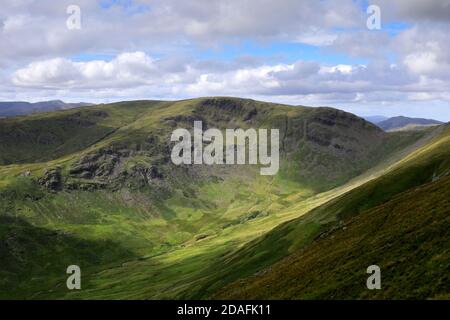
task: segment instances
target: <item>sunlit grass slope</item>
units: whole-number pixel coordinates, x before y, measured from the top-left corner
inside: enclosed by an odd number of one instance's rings
[[[448,273],[449,267],[450,193],[450,126],[440,128],[440,135],[396,164],[388,173],[357,188],[313,210],[306,215],[281,226],[269,233],[246,250],[259,251],[267,247],[277,239],[294,250],[292,255],[248,278],[239,280],[219,293],[217,298],[262,299],[297,299],[308,298],[331,299],[362,299],[448,298],[450,293]],[[368,291],[365,286],[366,268],[373,264],[380,265],[384,281],[382,290]],[[306,242],[303,237],[314,225],[316,230]],[[298,242],[288,241],[295,234]]]
[[[450,299],[449,277],[450,259],[450,177],[446,176],[438,180],[407,191],[396,196],[386,202],[371,209],[362,210],[358,215],[343,220],[339,226],[324,233],[310,245],[275,264],[246,279],[239,280],[221,291],[215,298],[238,299]],[[365,271],[369,265],[378,265],[381,269],[381,290],[367,290],[366,281],[369,276]]]

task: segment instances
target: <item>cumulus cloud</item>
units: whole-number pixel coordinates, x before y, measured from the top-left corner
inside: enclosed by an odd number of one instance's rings
[[[141,98],[171,99],[210,95],[236,95],[302,104],[389,105],[393,106],[411,103],[438,104],[448,109],[450,86],[450,35],[448,31],[450,0],[434,0],[426,1],[406,0],[390,1],[380,0],[375,3],[381,7],[382,29],[375,32],[366,28],[365,2],[357,0],[286,0],[274,1],[268,0],[192,1],[170,0],[99,1],[77,0],[82,16],[82,27],[79,31],[66,29],[67,6],[73,4],[72,0],[51,1],[47,0],[3,0],[0,15],[0,99],[68,98],[89,101],[100,101]],[[279,44],[281,49],[271,56],[266,52],[258,52]],[[220,50],[230,47],[241,53],[228,56]],[[317,48],[303,56],[304,46]],[[298,52],[283,47],[293,44],[300,48]],[[256,44],[257,49],[246,51],[247,43]],[[212,51],[211,57],[201,55]]]
[[[434,28],[428,25],[418,25],[405,31],[393,40],[393,47],[400,57],[402,62],[406,65],[411,72],[438,79],[450,79],[450,35],[446,30],[442,30],[438,28]]]
[[[69,90],[74,92],[95,89],[98,94],[105,93],[110,94],[112,98],[116,96],[115,89],[121,89],[119,97],[126,92],[130,94],[145,90],[148,96],[163,94],[185,97],[211,95],[264,96],[302,96],[316,97],[318,101],[330,101],[334,99],[339,102],[347,99],[352,102],[363,101],[365,96],[375,100],[374,92],[388,100],[395,98],[421,100],[441,98],[446,100],[449,84],[420,74],[435,66],[422,63],[420,59],[411,58],[411,63],[417,63],[417,67],[407,63],[399,65],[380,60],[364,65],[353,65],[345,64],[331,65],[321,64],[317,62],[300,60],[290,64],[284,63],[254,65],[253,60],[248,63],[209,64],[195,60],[180,60],[170,61],[153,58],[142,52],[121,53],[110,61],[99,60],[80,62],[59,58],[34,62],[22,69],[17,70],[12,77],[12,82],[17,86],[25,88],[44,88],[48,90]],[[395,91],[402,95],[394,95]]]
[[[319,45],[329,43],[334,37],[323,31],[332,28],[348,28],[363,24],[362,14],[356,5],[350,0],[333,1],[289,0],[272,1],[268,0],[236,0],[226,1],[212,0],[208,1],[198,0],[187,1],[173,0],[97,1],[79,0],[75,3],[81,8],[82,26],[81,30],[70,30],[66,28],[67,6],[73,4],[71,0],[54,1],[44,0],[2,0],[0,43],[9,50],[0,50],[0,61],[7,59],[10,63],[31,57],[38,58],[74,54],[84,51],[95,51],[110,50],[118,52],[128,50],[132,47],[147,51],[153,50],[179,50],[191,43],[201,46],[211,46],[250,40],[267,42],[273,40],[302,41]]]
[[[153,60],[143,52],[122,53],[114,59],[110,61],[97,60],[85,62],[76,62],[62,58],[57,58],[43,61],[33,62],[26,67],[15,72],[12,79],[14,85],[49,88],[61,88],[65,87],[74,88],[106,88],[127,87],[148,84],[151,79],[155,79],[158,71],[155,66]]]
[[[380,6],[382,13],[387,19],[392,20],[398,19],[410,22],[425,21],[433,21],[450,22],[450,0],[429,0],[425,1],[421,0],[397,0],[393,1],[387,0],[378,0],[376,1],[371,1],[372,3]]]

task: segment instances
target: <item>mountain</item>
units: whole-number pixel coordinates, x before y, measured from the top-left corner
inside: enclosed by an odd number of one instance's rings
[[[37,115],[21,119],[8,119],[0,121],[0,163],[9,164],[49,161],[75,153],[74,162],[66,166],[69,173],[64,179],[70,185],[82,179],[99,188],[102,184],[119,187],[133,179],[123,166],[123,162],[132,163],[138,157],[142,158],[130,168],[135,168],[133,186],[147,185],[147,181],[137,181],[146,170],[158,171],[161,175],[182,175],[189,174],[210,176],[215,167],[197,173],[195,167],[187,170],[171,166],[169,143],[171,131],[179,127],[192,128],[194,120],[202,121],[204,127],[230,128],[269,127],[278,128],[281,132],[281,157],[297,161],[285,161],[280,174],[317,190],[323,190],[340,184],[363,171],[380,159],[382,152],[394,143],[392,138],[377,127],[353,115],[332,108],[313,108],[285,106],[231,98],[209,98],[171,103],[155,101],[118,104],[79,109],[42,116]],[[358,163],[348,165],[351,159],[358,159]],[[171,183],[173,179],[162,179]]]
[[[376,126],[352,114],[335,109],[285,105],[238,98],[209,97],[177,101],[137,101],[98,105],[0,120],[0,261],[8,261],[0,265],[0,298],[15,299],[127,299],[208,298],[234,294],[223,289],[281,262],[326,236],[340,223],[394,199],[402,192],[421,187],[431,181],[445,181],[448,167],[448,131],[443,125],[419,131],[385,132]],[[261,176],[258,165],[174,165],[170,158],[172,148],[171,133],[178,128],[192,130],[194,121],[201,121],[204,128],[280,129],[280,169],[275,176]],[[426,264],[434,271],[430,276],[427,296],[436,297],[446,292],[432,284],[443,282],[440,257],[436,257]],[[63,284],[67,280],[66,268],[71,263],[82,268],[82,291],[68,291]],[[415,248],[397,254],[412,263],[423,263],[422,254],[414,256]],[[424,247],[443,237],[433,231],[420,238]],[[392,247],[402,249],[403,237],[391,238]],[[436,218],[433,228],[441,231],[446,222]],[[374,263],[348,255],[348,262]],[[446,209],[437,199],[435,211]],[[411,224],[412,230],[421,230],[421,224]],[[353,290],[344,290],[348,297],[354,297]],[[435,245],[435,254],[443,250],[443,246]],[[363,244],[363,249],[371,251],[369,242]],[[396,283],[394,292],[401,291]]]
[[[386,131],[401,130],[415,129],[419,129],[428,126],[432,126],[444,123],[436,120],[419,118],[410,118],[402,116],[393,117],[383,121],[376,123],[379,127]]]
[[[87,103],[66,103],[60,100],[54,100],[50,101],[46,101],[33,103],[19,101],[17,102],[13,101],[7,102],[0,102],[0,118],[12,117],[20,115],[25,115],[33,113],[42,112],[46,112],[73,108],[90,105],[92,104]]]
[[[387,118],[389,117],[379,115],[375,115],[373,116],[365,116],[364,119],[374,124],[377,124],[390,118]]]

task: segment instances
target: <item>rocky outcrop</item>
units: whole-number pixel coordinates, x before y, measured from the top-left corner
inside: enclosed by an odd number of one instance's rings
[[[154,134],[149,134],[146,138],[140,141],[135,141],[131,144],[117,144],[97,150],[84,156],[69,168],[70,189],[91,189],[97,187],[111,187],[115,189],[122,187],[137,188],[153,185],[161,185],[160,181],[165,180],[165,167],[170,166],[170,145],[160,143],[162,138]]]
[[[121,152],[110,149],[101,149],[96,152],[85,156],[80,159],[69,171],[70,176],[84,179],[101,178],[111,176],[115,168],[119,163],[123,159],[129,157],[130,153],[129,151],[125,151]]]
[[[62,177],[62,171],[61,167],[55,167],[57,168],[46,169],[43,176],[38,181],[38,182],[52,192],[55,192],[61,190],[63,186]]]

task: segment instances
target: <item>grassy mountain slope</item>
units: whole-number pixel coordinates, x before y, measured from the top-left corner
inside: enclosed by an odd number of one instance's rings
[[[39,292],[39,284],[58,287],[64,285],[67,275],[65,274],[67,267],[75,262],[87,272],[101,264],[105,269],[118,260],[135,258],[133,254],[118,243],[108,239],[86,240],[66,231],[48,229],[34,226],[21,218],[0,216],[0,259],[2,263],[0,270],[0,299],[15,299],[32,298],[33,294]]]
[[[250,275],[287,255],[305,240],[310,239],[324,226],[322,222],[277,235],[279,225],[296,218],[379,175],[405,155],[425,144],[434,135],[431,131],[407,133],[386,133],[357,117],[335,109],[295,107],[234,98],[203,98],[172,102],[140,101],[90,107],[0,121],[0,146],[3,164],[0,168],[0,216],[24,220],[30,227],[19,228],[18,234],[31,232],[30,228],[38,228],[36,237],[23,237],[29,242],[20,244],[24,261],[61,261],[82,266],[84,286],[81,292],[68,292],[61,283],[62,275],[56,272],[44,273],[45,268],[29,267],[27,275],[21,277],[22,271],[0,270],[8,275],[4,287],[20,278],[20,283],[12,294],[16,297],[51,298],[188,298],[209,297],[222,286],[242,276]],[[204,127],[231,128],[279,128],[281,141],[281,168],[277,176],[261,177],[256,166],[173,166],[170,161],[170,133],[177,127],[191,128],[194,120],[202,120]],[[88,251],[78,255],[70,250],[60,250],[57,258],[44,249],[31,252],[30,242],[44,243],[43,239],[54,232],[71,235],[70,239],[62,239],[61,247],[76,247],[73,242],[92,243],[101,256],[112,246],[117,245],[118,251],[95,265]],[[56,138],[42,147],[39,137],[50,133]],[[14,241],[2,249],[6,256],[17,249]],[[268,238],[261,237],[275,228]]]
[[[10,164],[43,162],[59,158],[84,149],[96,142],[103,139],[125,125],[137,119],[142,113],[159,102],[153,101],[143,103],[131,102],[124,104],[119,103],[103,106],[86,107],[60,111],[6,119],[0,119],[0,163],[4,165]]]
[[[266,269],[259,269],[260,275],[239,281],[222,292],[218,297],[249,298],[280,298],[289,296],[293,298],[406,298],[411,297],[430,298],[448,296],[449,287],[445,286],[448,267],[449,196],[448,191],[450,168],[450,126],[438,128],[439,135],[392,167],[389,172],[322,205],[303,216],[280,226],[244,249],[235,259],[253,252],[261,252],[266,248],[265,258],[278,255],[279,249],[273,249],[270,244],[276,241],[294,255]],[[389,269],[390,291],[365,292],[365,268],[372,264],[378,264]],[[280,275],[290,274],[284,280]],[[419,282],[417,277],[424,277]],[[404,284],[410,280],[409,285]]]
[[[361,212],[356,216],[344,220],[340,227],[327,232],[303,250],[298,251],[270,267],[249,278],[240,280],[224,289],[216,298],[237,299],[427,299],[450,299],[449,277],[450,245],[450,177],[447,176],[414,189],[404,192],[383,204]],[[382,290],[370,290],[366,289],[367,267],[374,264],[381,268]]]

